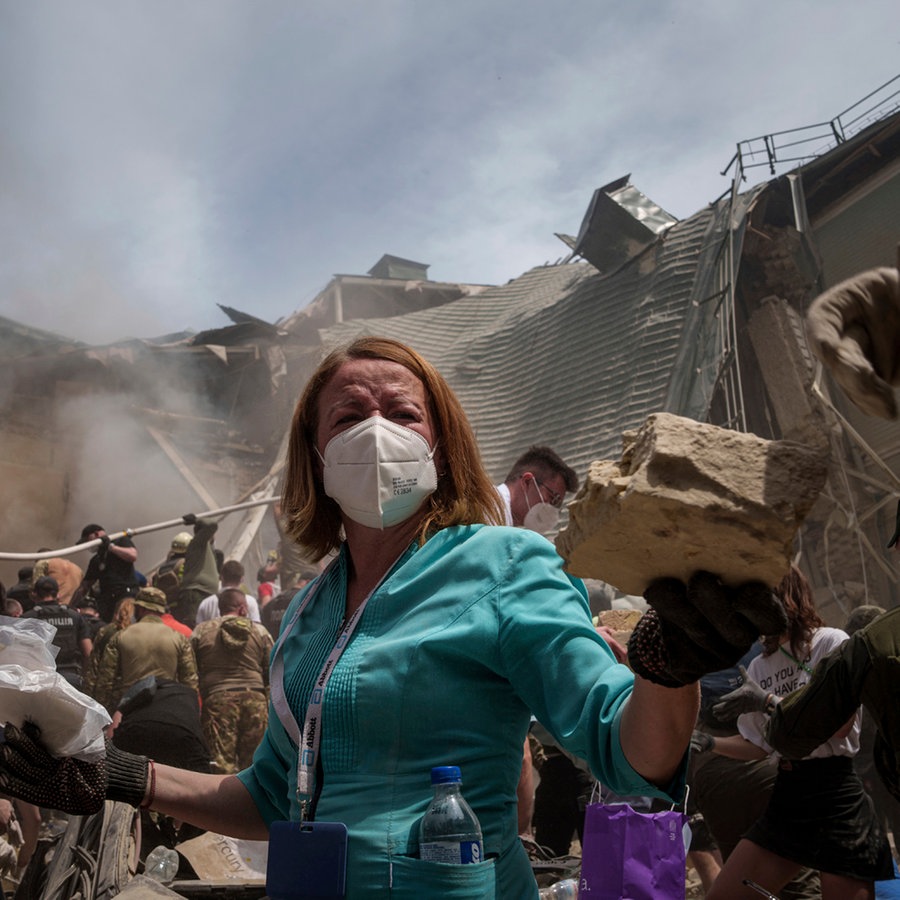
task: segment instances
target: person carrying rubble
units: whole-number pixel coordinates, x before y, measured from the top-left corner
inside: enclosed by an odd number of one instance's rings
[[[112,541],[103,527],[92,522],[83,528],[78,543],[85,543],[99,539],[101,543],[89,561],[83,580],[78,590],[79,595],[87,596],[96,583],[98,590],[97,602],[101,620],[108,623],[112,621],[117,603],[125,596],[134,596],[138,589],[138,580],[135,568],[138,552],[133,542],[126,534]]]
[[[184,523],[193,526],[194,534],[186,548],[183,567],[175,605],[171,612],[178,621],[192,628],[196,623],[196,611],[203,599],[217,591],[219,587],[219,578],[218,565],[213,547],[213,540],[219,524],[211,518],[198,518],[193,512],[183,516]]]
[[[566,575],[553,544],[526,529],[505,528],[498,496],[482,464],[473,430],[452,390],[437,370],[409,347],[387,338],[364,337],[329,354],[314,373],[297,405],[291,429],[283,502],[289,533],[313,559],[337,549],[336,559],[293,600],[273,653],[271,683],[274,713],[251,766],[236,775],[203,775],[156,764],[145,757],[109,749],[102,765],[49,757],[34,727],[6,726],[0,752],[0,789],[79,813],[98,809],[106,798],[128,801],[234,837],[265,840],[275,820],[344,823],[321,833],[347,854],[347,896],[370,898],[537,898],[538,887],[517,831],[516,794],[525,737],[532,711],[564,747],[588,761],[597,778],[620,794],[682,800],[687,751],[699,704],[698,678],[736,662],[758,635],[782,629],[785,614],[768,587],[752,583],[731,590],[711,573],[653,582],[646,590],[651,609],[635,628],[628,651],[633,671],[618,662],[593,625],[585,591]],[[482,824],[485,858],[470,865],[439,864],[419,859],[417,826],[431,799],[430,769],[445,764],[461,766],[466,797]],[[324,875],[322,854],[305,862],[310,874]],[[286,862],[270,850],[269,869]]]

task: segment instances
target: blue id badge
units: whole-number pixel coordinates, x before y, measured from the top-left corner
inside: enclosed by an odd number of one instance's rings
[[[344,823],[308,821],[304,822],[274,821],[270,830],[266,884],[267,897],[271,900],[344,900],[345,896],[348,832]]]

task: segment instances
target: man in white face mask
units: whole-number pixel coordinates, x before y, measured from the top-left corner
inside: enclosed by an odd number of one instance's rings
[[[566,493],[577,491],[578,481],[576,473],[554,450],[547,446],[533,445],[517,459],[502,484],[496,487],[505,504],[507,525],[526,528],[545,535],[555,530]]]

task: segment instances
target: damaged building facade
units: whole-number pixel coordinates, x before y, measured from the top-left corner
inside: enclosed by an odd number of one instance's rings
[[[225,308],[232,324],[216,330],[92,347],[1,319],[3,410],[0,433],[3,551],[18,552],[69,545],[89,519],[114,531],[277,493],[293,404],[323,352],[358,335],[377,334],[405,341],[433,362],[457,392],[475,427],[487,469],[498,483],[520,451],[534,443],[551,444],[583,477],[593,460],[619,457],[624,433],[637,429],[653,413],[665,412],[776,440],[798,441],[827,449],[830,462],[826,486],[799,533],[795,548],[816,589],[819,607],[830,624],[841,624],[849,610],[864,601],[892,607],[900,601],[897,569],[885,549],[900,492],[900,427],[857,412],[810,358],[801,319],[810,301],[824,289],[864,269],[896,264],[900,230],[900,81],[896,80],[823,126],[742,142],[727,170],[733,183],[722,197],[680,222],[656,205],[625,176],[595,191],[576,235],[561,235],[561,261],[537,267],[500,286],[431,282],[424,264],[386,255],[365,275],[336,275],[309,306],[274,324]],[[250,573],[277,541],[273,518],[265,508],[223,519],[218,542],[227,555],[240,555]],[[144,572],[163,560],[171,534],[158,532],[137,540]],[[3,560],[0,579],[15,582],[16,563]],[[758,172],[769,179],[746,187]]]

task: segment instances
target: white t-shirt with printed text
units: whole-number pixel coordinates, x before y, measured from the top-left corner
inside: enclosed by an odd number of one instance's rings
[[[808,654],[795,661],[791,647],[785,642],[775,653],[768,656],[760,654],[752,660],[747,668],[748,676],[758,683],[762,688],[778,697],[783,697],[802,687],[810,680],[811,672],[822,658],[841,645],[849,638],[843,630],[822,626],[813,633]],[[834,756],[854,756],[859,750],[861,711],[857,710],[852,728],[845,737],[838,739],[833,737],[818,747],[805,758],[820,758]],[[773,756],[781,757],[764,739],[768,716],[758,712],[741,714],[736,722],[741,735]]]

